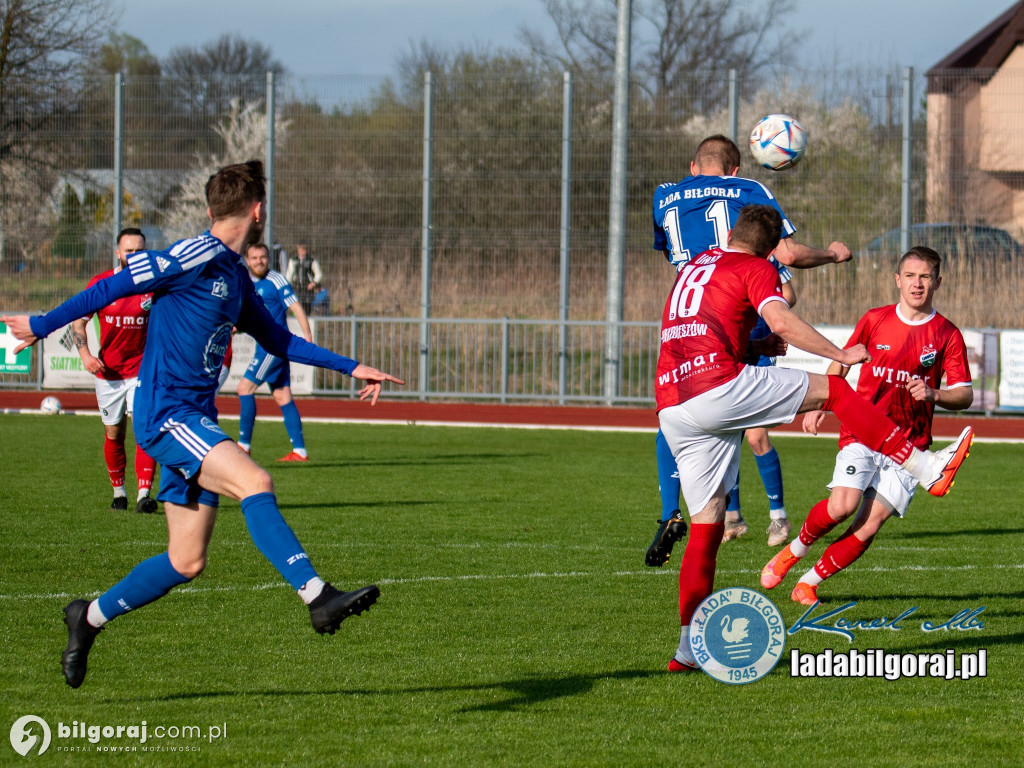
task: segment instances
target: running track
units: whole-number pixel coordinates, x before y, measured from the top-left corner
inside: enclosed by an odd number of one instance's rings
[[[621,408],[463,403],[426,403],[417,401],[389,400],[384,397],[374,406],[345,398],[297,398],[303,417],[364,422],[439,424],[464,424],[634,430],[657,430],[658,424],[654,408]],[[972,415],[968,417],[937,415],[934,424],[935,438],[955,438],[966,424],[973,424],[977,437],[995,439],[1024,439],[1024,417]],[[0,410],[37,409],[43,397],[53,395],[59,398],[65,410],[95,412],[97,407],[94,393],[89,391],[60,392],[46,391],[0,391]],[[217,405],[221,415],[238,415],[238,400],[235,396],[217,397]],[[259,416],[280,417],[280,413],[270,396],[257,398]],[[838,433],[838,421],[830,414],[822,428],[825,433]],[[800,432],[799,419],[793,424],[779,426],[778,432]]]

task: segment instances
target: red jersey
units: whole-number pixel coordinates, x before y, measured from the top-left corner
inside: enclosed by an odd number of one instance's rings
[[[902,317],[897,304],[871,309],[861,318],[845,348],[860,344],[866,345],[873,362],[862,364],[856,391],[865,398],[879,405],[896,424],[909,430],[909,437],[915,446],[924,449],[930,446],[934,404],[915,400],[907,393],[906,384],[912,379],[922,379],[931,389],[939,389],[944,373],[947,387],[971,386],[972,378],[968,363],[966,346],[961,333],[956,326],[937,312],[922,321],[909,321]],[[857,441],[845,427],[841,432],[839,446],[843,447]]]
[[[692,259],[678,274],[664,310],[655,391],[658,410],[681,403],[735,378],[744,366],[742,362],[752,330],[764,305],[771,300],[784,301],[778,271],[765,259],[735,251],[714,248]]]
[[[135,377],[138,373],[145,344],[148,319],[152,301],[152,293],[127,296],[116,300],[97,313],[100,331],[99,336],[100,351],[98,356],[107,368],[96,376],[106,380],[119,380]],[[114,274],[115,270],[111,269],[92,278],[86,288]]]

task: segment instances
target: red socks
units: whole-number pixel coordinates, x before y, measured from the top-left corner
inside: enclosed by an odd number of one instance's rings
[[[126,458],[123,442],[119,443],[109,438],[105,437],[104,448],[104,455],[112,487],[120,487],[125,485],[125,479]]]
[[[104,446],[104,455],[112,487],[120,487],[125,485],[126,456],[124,443],[119,443],[105,437]],[[147,490],[152,487],[155,468],[155,460],[151,457],[140,447],[136,446],[135,461],[135,471],[139,488]]]
[[[151,457],[140,447],[136,445],[135,460],[135,469],[139,490],[145,490],[148,492],[152,486],[155,467],[155,460]]]
[[[913,451],[913,446],[906,437],[906,432],[895,424],[879,407],[858,395],[843,378],[831,374],[828,378],[829,384],[829,395],[822,408],[833,412],[844,426],[849,429],[860,443],[891,458],[898,464],[903,464]]]
[[[692,616],[698,605],[712,593],[715,573],[717,552],[721,543],[725,528],[724,522],[710,524],[691,524],[687,544],[681,561],[679,580],[681,625],[689,625]]]
[[[853,534],[848,532],[830,545],[824,552],[821,558],[813,569],[822,579],[826,579],[851,565],[869,548],[872,540],[862,541]]]
[[[828,513],[828,499],[823,499],[812,508],[800,530],[798,537],[801,543],[808,547],[835,528],[838,524]]]

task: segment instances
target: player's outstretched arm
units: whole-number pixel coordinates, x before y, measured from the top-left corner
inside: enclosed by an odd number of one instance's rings
[[[11,316],[5,315],[0,318],[17,340],[22,342],[12,351],[15,354],[33,345],[39,340],[32,332],[28,315],[15,315]]]
[[[848,367],[871,359],[865,346],[861,344],[845,349],[840,349],[790,309],[784,301],[769,301],[761,308],[761,314],[772,330],[790,344],[800,349],[831,360]]]
[[[844,243],[837,241],[832,242],[828,249],[819,249],[794,241],[792,237],[785,237],[780,242],[773,254],[778,261],[787,266],[803,269],[813,268],[822,265],[849,261],[852,257],[852,252]]]

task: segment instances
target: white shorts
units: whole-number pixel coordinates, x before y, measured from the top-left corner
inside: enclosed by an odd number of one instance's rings
[[[736,378],[678,405],[662,409],[659,413],[661,430],[676,460],[684,498],[691,517],[701,512],[721,488],[730,489],[738,479],[740,445],[743,431],[750,428],[770,426],[794,421],[810,384],[807,372],[794,369],[749,366],[744,367]]]
[[[101,414],[101,420],[104,425],[115,425],[121,423],[125,415],[133,412],[134,395],[138,384],[138,379],[134,377],[128,379],[118,380],[108,380],[96,378],[95,385],[97,399]]]
[[[836,458],[836,463],[832,480],[828,487],[830,491],[836,487],[851,488],[864,492],[873,490],[873,497],[897,516],[903,517],[913,497],[918,485],[917,481],[910,473],[882,454],[873,451],[860,443],[851,443],[840,450]]]

